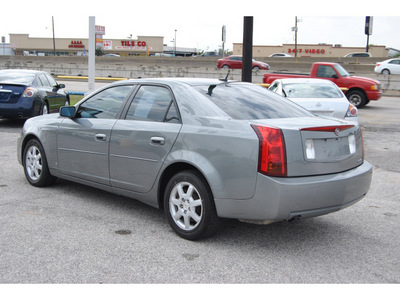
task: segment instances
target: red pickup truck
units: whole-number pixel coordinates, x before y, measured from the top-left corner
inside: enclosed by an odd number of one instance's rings
[[[263,83],[266,84],[271,84],[275,79],[290,78],[308,78],[306,77],[326,79],[333,81],[337,86],[343,90],[350,103],[351,103],[359,108],[365,106],[371,100],[377,100],[381,97],[382,93],[380,86],[380,82],[369,78],[355,76],[351,76],[341,65],[336,63],[317,62],[312,65],[310,75],[306,74],[282,73],[268,73],[264,74]]]

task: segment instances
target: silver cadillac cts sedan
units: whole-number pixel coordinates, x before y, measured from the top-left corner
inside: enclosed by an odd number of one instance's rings
[[[370,186],[372,175],[372,166],[364,160],[362,132],[358,124],[332,118],[317,117],[298,105],[260,86],[248,83],[211,79],[168,78],[130,80],[111,84],[92,93],[74,106],[61,108],[60,113],[32,118],[26,121],[18,142],[18,158],[23,167],[28,182],[35,187],[41,187],[54,183],[57,177],[102,189],[115,194],[134,198],[155,207],[164,209],[169,224],[178,235],[186,239],[196,240],[209,236],[217,231],[225,217],[260,224],[318,216],[337,211],[355,203],[365,196]]]

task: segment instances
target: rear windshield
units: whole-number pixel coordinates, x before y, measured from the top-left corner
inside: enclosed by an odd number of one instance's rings
[[[207,86],[193,86],[196,90],[205,95],[217,106],[234,119],[243,120],[266,119],[283,118],[304,117],[313,115],[298,105],[272,92],[261,86],[251,84],[235,83],[222,83],[222,84]]]
[[[310,83],[287,83],[283,85],[283,89],[288,98],[341,98],[342,94],[340,90],[334,86],[330,84]]]
[[[29,74],[22,72],[1,72],[0,75],[0,82],[5,83],[9,83],[31,85],[35,78],[35,74]]]

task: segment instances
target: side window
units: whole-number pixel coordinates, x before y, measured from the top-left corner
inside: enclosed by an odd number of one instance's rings
[[[129,109],[126,116],[126,119],[131,120],[135,120],[159,122],[164,122],[179,123],[179,117],[176,108],[174,104],[173,98],[170,92],[167,88],[156,86],[141,86],[139,90],[135,96]]]
[[[332,67],[328,66],[318,66],[317,77],[321,77],[330,78],[334,75],[336,74],[336,73]]]
[[[109,88],[98,93],[93,96],[80,105],[78,110],[77,117],[84,118],[112,119],[115,119],[125,99],[131,91],[132,86],[125,86],[118,86]]]
[[[50,84],[47,79],[45,75],[46,74],[40,74],[38,78],[38,81],[39,85],[43,86],[44,87],[50,87]]]
[[[45,75],[47,79],[50,84],[51,87],[55,87],[57,84],[57,82],[50,76],[46,74],[47,75]]]
[[[275,82],[269,89],[274,92],[276,92],[276,91],[278,87],[278,82]]]

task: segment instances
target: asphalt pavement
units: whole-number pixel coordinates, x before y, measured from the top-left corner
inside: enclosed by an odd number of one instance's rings
[[[221,231],[209,239],[193,242],[182,239],[174,234],[167,223],[163,212],[136,201],[77,184],[61,180],[51,187],[36,188],[29,185],[16,158],[16,143],[21,131],[22,121],[0,120],[0,284],[17,283],[126,283],[132,284],[157,283],[177,284],[182,283],[224,284],[293,283],[354,283],[400,284],[400,278],[400,145],[400,97],[384,97],[360,110],[360,123],[363,129],[365,145],[365,157],[374,167],[371,189],[365,198],[347,209],[328,215],[291,223],[281,222],[264,226],[247,224],[234,220],[227,220]]]

